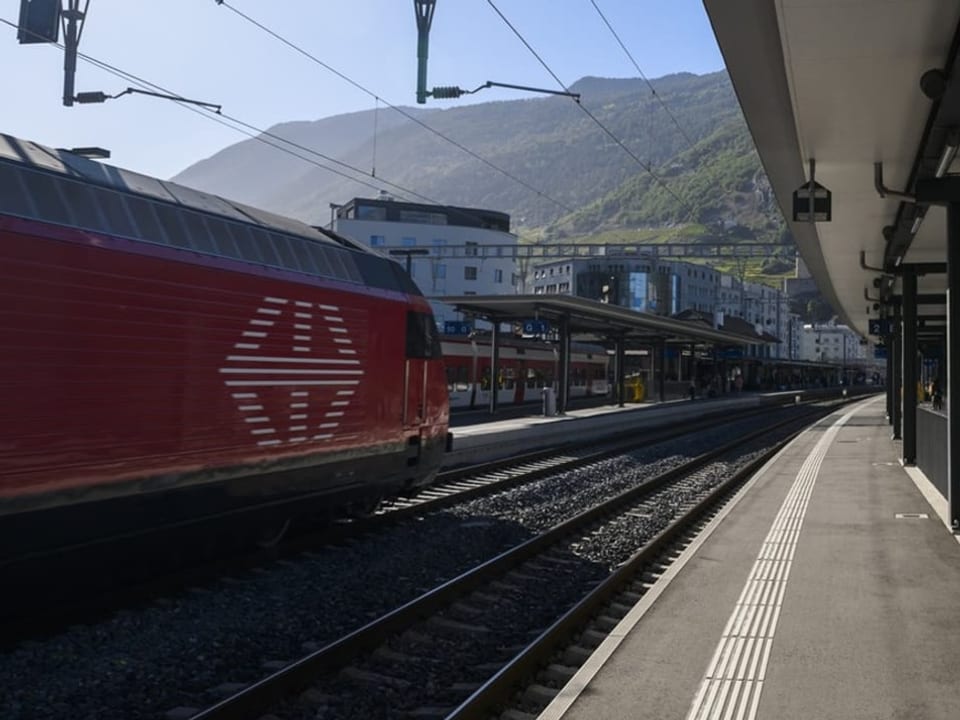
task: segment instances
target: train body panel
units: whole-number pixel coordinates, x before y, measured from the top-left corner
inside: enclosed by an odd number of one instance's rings
[[[555,348],[538,342],[514,338],[504,338],[499,353],[498,405],[506,405],[540,401],[543,387],[557,388],[557,376],[559,369],[559,358]],[[491,392],[490,369],[490,347],[488,339],[443,338],[443,350],[451,408],[482,407],[489,405]],[[602,347],[574,344],[571,354],[569,397],[604,396],[608,391],[608,355]]]
[[[190,237],[166,245],[70,225],[62,215],[49,222],[38,210],[48,199],[17,197],[11,171],[31,175],[27,189],[42,175],[46,190],[68,197],[52,174],[1,162],[5,187],[0,190],[0,330],[5,338],[0,358],[0,382],[5,404],[0,416],[0,522],[0,539],[44,509],[94,506],[123,497],[163,496],[170,512],[158,513],[171,523],[190,513],[189,504],[169,499],[182,490],[204,488],[203,513],[299,492],[317,496],[383,494],[406,484],[419,484],[438,470],[447,439],[448,403],[438,339],[423,330],[434,326],[430,307],[414,286],[392,278],[394,261],[330,243],[317,260],[337,264],[354,282],[243,261],[235,244],[232,257],[192,251]],[[269,236],[291,254],[307,238]],[[31,200],[32,217],[6,211],[14,204]],[[359,283],[354,265],[385,282]],[[162,212],[195,216],[201,214],[169,204]],[[71,193],[85,184],[70,176]]]

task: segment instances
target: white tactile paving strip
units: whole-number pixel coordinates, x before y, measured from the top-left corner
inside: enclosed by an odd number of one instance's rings
[[[859,409],[854,408],[836,420],[808,454],[770,529],[727,624],[689,711],[687,720],[752,720],[756,717],[766,671],[794,555],[811,495],[825,456],[840,429]]]

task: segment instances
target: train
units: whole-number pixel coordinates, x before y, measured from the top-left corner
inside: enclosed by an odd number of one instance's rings
[[[203,192],[0,133],[0,387],[0,558],[38,552],[156,526],[170,526],[270,507],[278,517],[303,508],[360,503],[430,481],[450,444],[448,395],[440,339],[429,304],[395,261],[334,233]]]
[[[559,363],[557,347],[532,339],[517,337],[508,337],[501,340],[498,356],[497,403],[502,406],[540,401],[543,387],[557,388]],[[490,401],[491,383],[490,340],[484,336],[469,338],[458,336],[442,336],[441,344],[446,370],[446,379],[451,409],[487,407]],[[569,377],[569,398],[605,396],[609,393],[609,357],[604,347],[572,342]]]

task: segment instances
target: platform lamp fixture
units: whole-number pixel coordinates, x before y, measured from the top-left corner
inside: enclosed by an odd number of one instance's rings
[[[830,222],[832,218],[832,192],[815,181],[815,170],[816,166],[815,159],[811,158],[809,162],[809,180],[793,192],[793,222]]]

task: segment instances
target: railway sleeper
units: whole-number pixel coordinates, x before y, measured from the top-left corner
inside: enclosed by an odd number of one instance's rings
[[[543,680],[552,683],[561,688],[574,677],[579,667],[574,667],[564,664],[552,663],[543,670]]]
[[[370,671],[354,666],[349,666],[340,670],[338,674],[342,679],[350,681],[357,684],[376,688],[383,687],[389,687],[398,690],[407,690],[411,687],[412,683],[404,679]]]
[[[564,651],[562,659],[564,664],[579,668],[589,659],[593,652],[593,648],[589,648],[578,644],[574,644],[567,647]]]
[[[427,622],[427,626],[432,630],[444,635],[473,634],[471,635],[487,634],[491,632],[490,628],[482,625],[478,625],[462,622],[443,616],[433,616]]]
[[[448,716],[456,707],[438,706],[424,706],[405,713],[407,718],[415,718],[419,720],[442,720]]]
[[[593,624],[608,634],[619,624],[621,618],[613,617],[609,615],[601,615],[594,619]]]
[[[537,715],[525,712],[511,708],[500,715],[500,720],[537,720]]]
[[[523,692],[522,703],[539,708],[543,708],[550,704],[559,692],[558,689],[536,683],[527,687]]]

